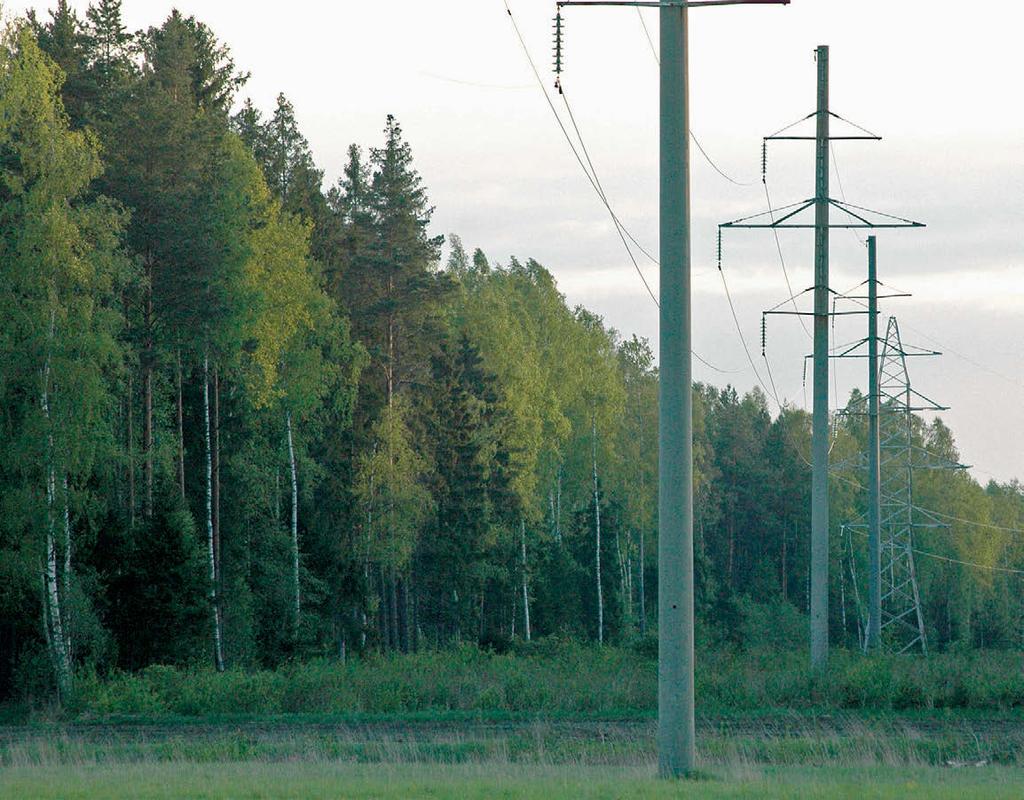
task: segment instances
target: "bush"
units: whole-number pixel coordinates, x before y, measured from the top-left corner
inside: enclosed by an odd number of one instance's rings
[[[116,673],[102,680],[93,671],[79,674],[73,712],[87,716],[171,714],[189,716],[248,714],[365,714],[526,713],[539,715],[653,713],[657,699],[656,640],[647,639],[628,648],[598,647],[561,639],[542,640],[503,655],[466,646],[447,651],[428,651],[406,656],[369,656],[344,663],[322,660],[291,664],[275,672],[231,670],[219,674],[209,670],[153,666],[135,674]],[[1005,653],[942,654],[929,656],[866,656],[837,650],[824,677],[811,672],[804,649],[747,651],[737,648],[698,652],[696,695],[701,713],[751,712],[769,710],[902,710],[939,708],[1005,710],[1024,706],[1024,655]]]

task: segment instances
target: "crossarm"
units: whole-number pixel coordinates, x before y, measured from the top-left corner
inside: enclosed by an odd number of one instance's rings
[[[789,5],[791,0],[665,0],[661,2],[646,0],[559,0],[557,4],[558,8],[576,6],[606,6],[610,7],[623,6],[643,8],[688,8],[712,6],[739,5]]]

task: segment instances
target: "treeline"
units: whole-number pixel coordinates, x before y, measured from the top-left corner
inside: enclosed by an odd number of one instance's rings
[[[4,32],[0,58],[0,695],[71,693],[78,668],[135,670],[156,663],[274,667],[290,659],[374,650],[408,651],[466,641],[494,647],[555,633],[602,642],[622,642],[647,633],[656,619],[657,371],[647,342],[620,336],[592,312],[567,306],[550,273],[534,260],[497,263],[431,231],[432,206],[398,121],[389,117],[377,147],[351,147],[343,176],[328,189],[284,95],[266,117],[241,95],[245,82],[227,49],[201,21],[173,12],[159,28],[127,32],[118,0],[98,0],[80,20],[64,1],[43,20],[32,14]],[[694,386],[698,603],[706,643],[742,643],[750,603],[807,609],[809,416],[789,407],[773,415],[763,394]],[[1023,628],[1020,575],[994,569],[1024,567],[1024,497],[1018,484],[979,486],[964,473],[926,475],[916,482],[921,505],[949,516],[951,526],[924,533],[918,565],[932,646],[1020,646]],[[837,532],[864,508],[859,472],[833,480],[832,623],[835,637],[855,646],[863,614],[856,586],[867,576],[863,540]],[[836,421],[834,452],[852,458],[864,441],[863,425],[853,416]],[[920,445],[955,458],[950,431],[917,421]]]

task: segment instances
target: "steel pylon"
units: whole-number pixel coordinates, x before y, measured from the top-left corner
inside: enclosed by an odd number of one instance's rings
[[[927,640],[915,563],[915,537],[919,530],[948,527],[941,521],[914,504],[914,474],[919,469],[964,469],[961,465],[935,455],[915,443],[914,430],[915,413],[947,410],[913,389],[907,367],[907,357],[922,352],[915,348],[909,351],[904,347],[896,317],[890,317],[879,363],[879,415],[881,499],[881,627],[883,642],[893,652],[904,653],[919,648],[923,654],[927,652]]]

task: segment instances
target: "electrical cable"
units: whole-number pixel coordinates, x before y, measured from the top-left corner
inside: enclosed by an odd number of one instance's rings
[[[914,506],[915,509],[923,513],[933,515],[943,519],[964,524],[975,527],[989,529],[1024,536],[1024,530],[1015,528],[1011,528],[992,524],[969,520],[918,506]]]
[[[781,411],[784,407],[778,395],[774,390],[774,382],[772,391],[769,390],[762,379],[751,354],[744,335],[742,329],[728,285],[724,272],[720,264],[719,266],[719,272],[736,329],[748,361],[758,383],[765,393],[766,397],[773,398]]]
[[[790,298],[793,302],[794,310],[800,311],[796,304],[786,262],[782,251],[781,242],[778,230],[775,226],[775,218],[770,194],[765,171],[765,176],[762,182],[764,188],[768,209],[772,224],[772,232],[773,232],[777,250],[788,290],[790,294]],[[804,332],[807,337],[813,339],[813,337],[808,329],[802,315],[797,317]]]
[[[844,204],[848,204],[843,182],[838,163],[835,150],[834,143],[830,141],[829,146],[832,158],[831,159],[832,164],[837,180],[840,191]],[[867,242],[861,236],[855,228],[847,228],[862,246],[866,246]]]
[[[723,178],[727,181],[737,186],[744,187],[750,187],[756,185],[756,181],[742,181],[735,179],[729,175],[722,169],[718,165],[710,156],[695,133],[691,129],[689,132],[692,139],[698,150],[710,166]],[[641,9],[638,6],[636,9],[639,19],[652,54],[656,62],[660,66],[660,56],[655,46]]]
[[[915,548],[911,548],[912,552],[921,556],[950,563],[990,571],[1024,576],[1024,570],[1005,567],[987,565],[953,558],[922,550]],[[858,534],[864,537],[868,536],[868,532],[850,525],[846,525],[847,528],[856,530]]]
[[[573,154],[594,190],[611,217],[631,259],[653,302],[660,308],[659,300],[652,290],[629,247],[625,242],[625,237],[630,238],[649,259],[658,263],[636,240],[621,222],[612,208],[599,184],[591,173],[576,147],[570,134],[550,97],[546,87],[507,0],[500,0],[504,6],[517,38],[546,101]],[[691,350],[692,355],[706,367],[722,374],[734,374],[743,370],[727,370],[717,367],[695,352]]]

